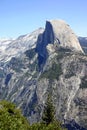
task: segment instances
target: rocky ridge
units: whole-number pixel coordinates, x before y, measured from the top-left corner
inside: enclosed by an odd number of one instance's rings
[[[43,59],[42,61],[43,63],[41,64],[45,64],[45,62],[48,56],[47,48],[46,48],[48,45],[48,49],[53,45],[54,47],[53,46],[51,50],[53,50],[53,47],[54,49],[54,50],[59,47],[62,47],[71,49],[72,51],[76,51],[84,53],[83,52],[83,51],[76,36],[73,32],[71,28],[70,28],[68,24],[62,20],[50,20],[52,21],[47,21],[46,24],[45,30],[42,35],[39,36],[37,42],[38,43],[36,49],[36,50],[38,54],[38,59]]]
[[[0,61],[5,62],[10,61],[12,57],[17,57],[22,55],[20,54],[23,54],[26,50],[35,48],[36,46],[36,42],[39,34],[43,33],[44,29],[42,28],[40,28],[30,34],[23,35],[18,37],[17,39],[9,40],[10,39],[6,40],[1,40],[0,43]]]
[[[15,45],[16,43],[16,47],[19,46],[19,50],[15,55],[12,53],[8,56],[4,56],[4,52],[3,54],[4,58],[3,59],[3,64],[0,65],[0,99],[6,99],[11,101],[17,104],[18,107],[22,108],[22,110],[24,114],[28,118],[31,123],[41,120],[41,116],[43,111],[44,104],[49,91],[51,91],[54,105],[55,105],[56,111],[56,117],[63,122],[68,122],[73,119],[80,125],[86,128],[87,128],[87,123],[86,125],[87,119],[87,92],[86,94],[87,88],[87,56],[84,54],[76,36],[65,22],[60,20],[54,20],[52,21],[47,21],[45,30],[41,29],[38,33],[30,35],[22,42],[22,38],[24,39],[26,36],[19,37],[17,43],[13,42],[11,42],[15,44],[11,44],[10,45],[8,50],[12,50],[14,48],[16,51]],[[26,39],[29,37],[32,37],[30,41]],[[23,50],[24,46],[27,49],[24,49]],[[21,53],[22,48],[23,52]],[[2,62],[2,58],[0,58],[1,60]],[[35,36],[35,41],[34,39]],[[7,59],[10,58],[9,60]]]

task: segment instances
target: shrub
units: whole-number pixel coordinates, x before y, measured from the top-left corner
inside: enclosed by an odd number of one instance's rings
[[[53,122],[55,123],[51,123],[48,125],[42,123],[38,123],[31,125],[29,130],[64,130],[66,129],[62,128],[60,123],[58,122]]]
[[[20,110],[16,108],[17,107],[13,104],[9,102],[5,101],[0,101],[0,130],[28,130],[29,128],[29,124],[25,117],[22,115]]]

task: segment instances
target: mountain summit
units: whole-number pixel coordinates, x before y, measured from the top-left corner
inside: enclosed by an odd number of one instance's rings
[[[50,52],[53,52],[51,53],[55,52],[56,48],[58,50],[60,48],[62,48],[69,49],[74,52],[79,52],[83,53],[83,51],[78,40],[78,39],[70,27],[65,21],[61,20],[49,20],[51,21],[46,21],[46,24],[44,32],[40,35],[39,36],[37,42],[36,50],[38,54],[38,57],[40,70],[42,69],[46,62],[46,58],[47,59]]]
[[[78,40],[78,39],[70,27],[65,21],[61,20],[49,20],[51,21],[46,21],[46,25],[45,30],[43,34],[41,40],[39,37],[40,41],[38,41],[38,44],[42,46],[43,46],[43,48],[49,44],[57,44],[61,47],[65,47],[66,49],[66,47],[71,49],[72,51],[72,49],[78,51],[83,52],[83,51]],[[42,48],[41,51],[42,53]]]

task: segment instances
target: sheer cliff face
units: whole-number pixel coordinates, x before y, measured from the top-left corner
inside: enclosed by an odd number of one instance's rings
[[[55,104],[56,112],[56,117],[62,121],[70,120],[74,119],[77,123],[86,127],[87,127],[87,115],[87,101],[87,57],[83,52],[76,37],[73,33],[69,26],[63,21],[59,20],[54,20],[52,21],[46,22],[46,27],[44,31],[45,32],[39,30],[39,31],[35,37],[35,33],[32,34],[27,37],[31,40],[28,41],[26,37],[25,40],[25,46],[24,46],[23,41],[24,43],[23,37],[19,37],[17,44],[18,42],[21,47],[21,43],[24,48],[26,49],[22,51],[22,54],[21,51],[19,56],[19,50],[17,55],[15,55],[11,54],[11,60],[5,60],[9,62],[1,62],[0,67],[0,99],[4,99],[9,100],[17,104],[17,106],[21,108],[23,112],[24,115],[28,118],[31,123],[39,121],[41,117],[43,110],[44,104],[48,94],[51,90],[54,106]],[[10,47],[9,45],[9,50],[14,49],[13,42],[12,43]],[[30,41],[31,46],[27,45],[27,41],[29,43]],[[6,57],[6,53],[5,52],[5,56],[2,57]]]
[[[43,34],[38,38],[38,42],[37,49],[39,53],[42,52],[40,53],[44,53],[45,49],[48,44],[58,44],[59,46],[66,47],[70,48],[71,50],[75,49],[74,50],[83,52],[83,51],[76,36],[72,30],[67,23],[61,20],[53,20],[51,21],[47,21],[46,24],[45,30]]]
[[[84,53],[83,52],[83,51],[78,40],[76,36],[70,27],[67,23],[61,20],[54,20],[50,21],[47,21],[46,24],[45,30],[43,34],[39,36],[38,40],[37,41],[37,45],[36,50],[38,54],[39,65],[42,64],[44,64],[41,66],[40,66],[42,70],[42,66],[44,65],[48,56],[47,47],[49,44],[53,44],[55,48],[57,47],[61,47],[68,48],[73,51],[76,51]]]

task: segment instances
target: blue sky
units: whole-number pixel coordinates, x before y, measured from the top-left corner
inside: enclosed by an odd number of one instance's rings
[[[15,38],[21,35],[29,33],[39,28],[40,27],[45,27],[45,24],[46,20],[57,19],[62,19],[66,21],[71,27],[76,34],[77,35],[82,36],[86,36],[87,38],[87,0],[0,0],[0,37],[10,37]]]

